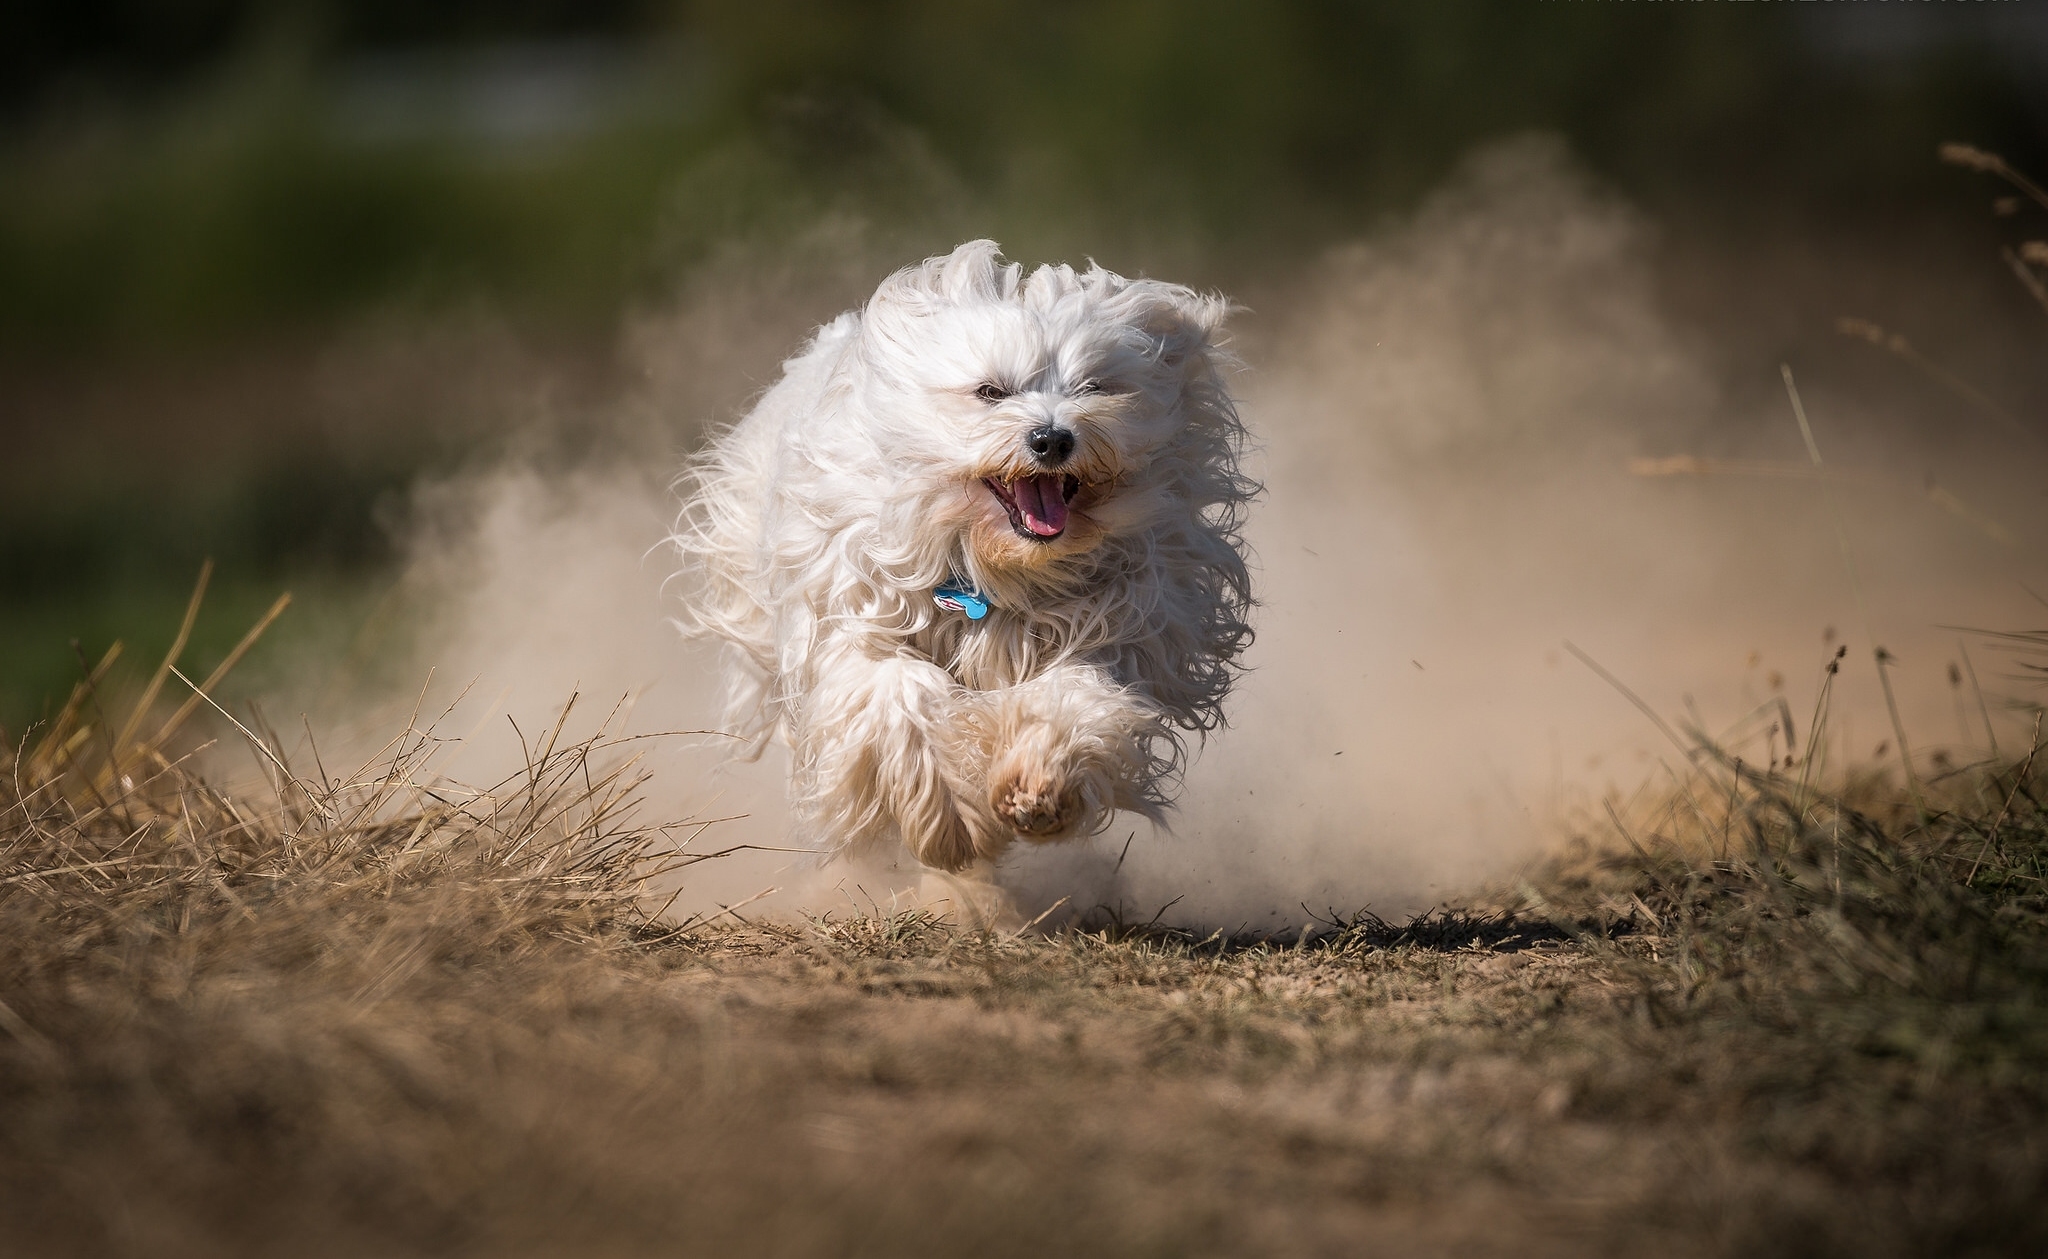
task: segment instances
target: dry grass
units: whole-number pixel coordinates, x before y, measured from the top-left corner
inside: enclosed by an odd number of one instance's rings
[[[262,800],[216,791],[155,737],[116,744],[87,685],[0,787],[0,1250],[37,1254],[1144,1254],[1343,1253],[2004,1254],[2048,1244],[2048,940],[2043,933],[2048,832],[2031,754],[1924,783],[1925,817],[1869,774],[1826,792],[1774,756],[1762,772],[1702,744],[1692,777],[1666,800],[1488,902],[1400,924],[1336,917],[1304,939],[1231,941],[1121,925],[1021,940],[955,932],[921,914],[685,927],[652,919],[640,896],[663,835],[633,825],[631,746],[537,739],[527,774],[479,793],[430,780],[433,734],[411,730],[356,774],[301,773],[255,730],[274,783]]]

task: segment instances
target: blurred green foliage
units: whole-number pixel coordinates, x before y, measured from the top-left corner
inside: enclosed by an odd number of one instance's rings
[[[1873,6],[1621,5],[1106,0],[1102,2],[706,0],[672,9],[611,5],[401,6],[190,5],[169,67],[116,38],[40,36],[71,51],[14,110],[0,164],[0,333],[15,345],[240,334],[284,322],[321,322],[373,303],[483,293],[558,320],[598,321],[732,232],[775,220],[793,201],[837,197],[880,157],[882,214],[973,206],[976,220],[1052,246],[1261,256],[1315,246],[1421,194],[1473,143],[1531,127],[1561,131],[1597,171],[1649,205],[1730,213],[1791,204],[1825,212],[1912,200],[1947,185],[1928,159],[1937,141],[1961,136],[2039,166],[2048,114],[2040,84],[2048,60],[2006,57],[1984,24],[1923,29],[1925,45],[1867,46]],[[926,177],[905,184],[892,163],[907,145],[919,150]]]
[[[112,712],[131,700],[171,646],[192,592],[196,569],[180,573],[152,572],[128,582],[104,582],[72,590],[64,600],[27,600],[0,608],[0,728],[13,740],[60,709],[72,686],[117,642],[123,650],[99,689],[101,702]],[[377,604],[382,587],[355,574],[303,572],[288,584],[293,603],[233,673],[238,694],[265,693],[267,688],[298,697],[314,696],[339,669],[358,666],[350,651]],[[232,575],[211,584],[179,666],[196,682],[209,675],[284,591],[278,584]],[[183,686],[174,680],[169,685],[175,699]]]
[[[14,733],[61,701],[86,659],[96,660],[117,640],[124,644],[123,660],[111,679],[114,690],[153,667],[170,644],[203,559],[212,558],[218,567],[185,659],[186,669],[206,671],[219,661],[281,591],[293,592],[296,605],[269,635],[256,669],[282,645],[299,659],[318,652],[337,659],[385,582],[377,575],[390,557],[390,540],[377,518],[398,503],[406,471],[392,467],[366,469],[313,460],[293,460],[209,480],[167,477],[98,483],[52,478],[46,492],[18,491],[0,502],[0,725]]]

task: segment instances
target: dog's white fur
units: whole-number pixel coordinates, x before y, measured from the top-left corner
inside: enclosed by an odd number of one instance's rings
[[[1055,265],[1025,275],[989,241],[974,241],[888,277],[866,305],[823,326],[742,421],[715,439],[683,476],[687,499],[674,539],[685,560],[685,630],[736,648],[728,719],[756,753],[778,733],[793,751],[792,808],[801,836],[829,848],[904,843],[924,865],[953,873],[995,860],[1018,838],[1041,842],[1097,833],[1120,808],[1159,818],[1184,765],[1185,737],[1215,728],[1249,636],[1250,584],[1238,529],[1254,486],[1238,469],[1244,430],[1220,376],[1225,301],[1177,285]],[[1048,540],[1029,535],[992,488],[1045,472],[1025,446],[1026,434],[1049,424],[1072,432],[1076,445],[1058,472],[1079,482],[1063,532]],[[980,622],[934,604],[933,589],[949,582],[978,590],[994,606]]]

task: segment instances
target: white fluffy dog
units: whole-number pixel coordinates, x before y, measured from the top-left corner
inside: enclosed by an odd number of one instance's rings
[[[793,751],[792,808],[802,837],[831,849],[902,843],[928,868],[982,873],[1017,839],[1044,842],[1097,833],[1120,808],[1160,817],[1184,762],[1184,738],[1215,728],[1249,637],[1250,584],[1238,529],[1254,486],[1238,469],[1244,430],[1219,375],[1224,300],[1166,283],[1050,265],[1025,275],[986,240],[889,276],[866,305],[822,327],[744,419],[717,438],[684,475],[687,500],[674,540],[685,558],[686,632],[721,639],[737,651],[728,718],[756,752],[778,733]]]

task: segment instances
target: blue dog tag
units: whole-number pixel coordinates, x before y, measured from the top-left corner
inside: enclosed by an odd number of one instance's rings
[[[950,585],[941,585],[932,592],[935,603],[942,609],[963,612],[970,620],[977,621],[985,618],[991,606],[980,594]]]

